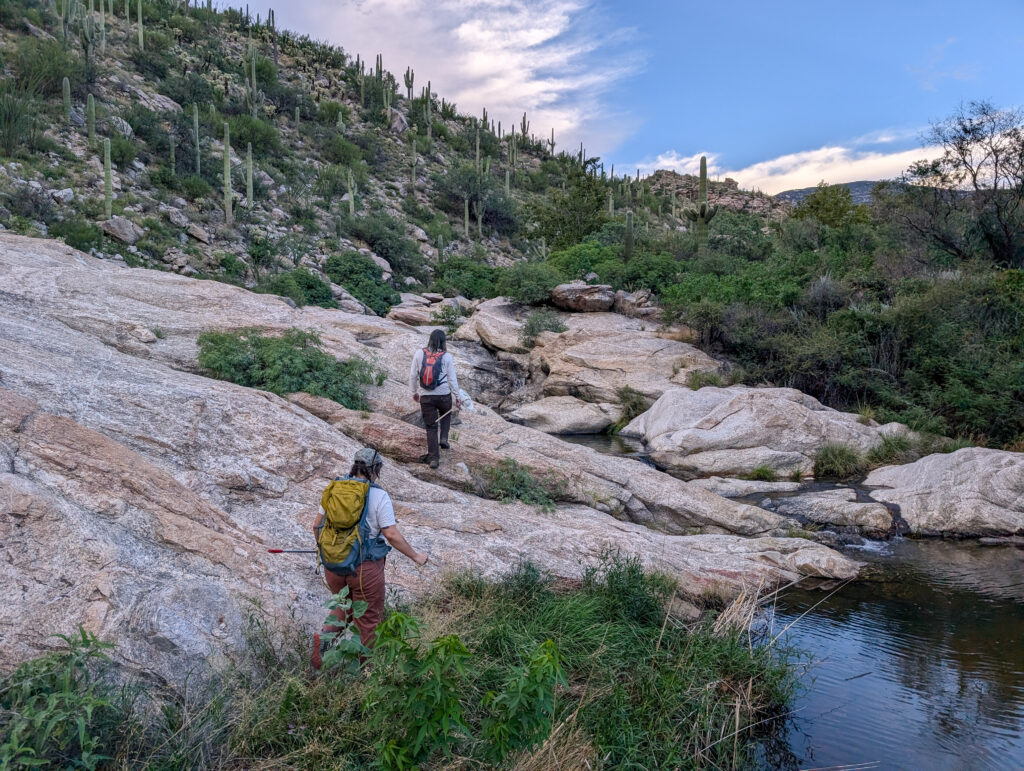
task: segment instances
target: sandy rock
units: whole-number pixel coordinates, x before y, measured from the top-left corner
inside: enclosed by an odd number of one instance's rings
[[[782,474],[798,471],[807,474],[812,473],[814,453],[825,444],[840,443],[865,451],[876,445],[885,433],[903,429],[896,424],[882,426],[861,424],[856,415],[827,408],[814,398],[793,389],[732,386],[727,388],[705,387],[695,391],[687,388],[674,388],[668,391],[646,412],[635,419],[622,431],[623,435],[645,439],[656,462],[682,475],[716,475],[739,476],[748,474],[758,467],[766,466]]]
[[[628,292],[619,289],[615,294],[613,310],[617,313],[632,317],[648,318],[660,315],[662,309],[652,306],[650,301],[651,295],[646,289],[635,292]]]
[[[182,112],[182,107],[172,99],[164,95],[156,93],[149,92],[144,89],[129,85],[128,90],[132,95],[136,101],[151,110],[158,112]]]
[[[130,245],[134,244],[144,235],[145,231],[140,227],[127,218],[115,215],[110,219],[102,222],[100,226],[103,231],[111,237],[117,240]]]
[[[589,403],[570,396],[556,396],[543,398],[505,414],[506,419],[552,434],[593,434],[603,432],[621,417],[621,408],[616,405]]]
[[[775,502],[774,511],[785,516],[798,517],[820,524],[837,526],[856,527],[861,533],[870,537],[886,538],[893,529],[893,516],[884,505],[875,501],[858,502],[856,491],[851,489],[838,489],[807,493],[792,497],[779,498]]]
[[[470,319],[458,329],[453,339],[479,342],[492,350],[516,352],[524,352],[526,348],[522,341],[523,322],[520,317],[520,307],[504,298],[494,298],[478,305]]]
[[[209,233],[203,228],[197,224],[193,223],[188,225],[186,232],[189,236],[198,241],[205,244],[209,244],[211,240]]]
[[[983,448],[965,448],[952,453],[929,455],[913,463],[901,466],[887,466],[871,472],[865,481],[866,486],[882,488],[871,491],[872,497],[898,505],[913,534],[926,535],[948,534],[964,536],[981,535],[990,536],[1024,534],[1024,454]]]
[[[432,304],[440,303],[444,301],[445,299],[444,295],[437,293],[427,292],[422,293],[422,297]]]
[[[414,326],[425,326],[431,324],[432,313],[429,306],[417,305],[403,305],[393,306],[386,315],[387,319],[398,321]]]
[[[566,310],[581,312],[602,312],[611,310],[617,297],[611,286],[605,285],[589,285],[581,280],[556,286],[551,292],[551,301],[556,307]]]
[[[318,308],[292,309],[273,297],[163,272],[125,268],[81,254],[61,244],[1,233],[0,249],[0,345],[4,352],[0,390],[0,537],[7,558],[0,561],[0,583],[11,588],[0,607],[0,664],[5,669],[47,648],[53,631],[72,631],[79,623],[115,644],[114,661],[150,682],[179,686],[209,665],[227,666],[245,644],[247,598],[257,599],[272,616],[294,617],[311,629],[322,621],[324,590],[303,556],[268,556],[268,546],[307,547],[316,502],[326,481],[344,470],[365,436],[393,432],[382,482],[392,495],[404,534],[433,558],[423,574],[400,556],[388,563],[389,584],[406,596],[428,590],[443,571],[458,567],[493,576],[527,558],[557,576],[576,578],[610,546],[679,578],[685,595],[735,594],[744,583],[779,584],[806,575],[846,578],[857,574],[857,563],[804,539],[707,534],[684,536],[655,531],[638,523],[644,514],[681,532],[700,520],[711,531],[775,528],[786,521],[768,512],[726,501],[627,459],[608,458],[486,413],[463,416],[459,440],[433,479],[426,465],[403,463],[403,447],[423,431],[381,413],[345,411],[338,420],[266,393],[192,374],[199,331],[252,326],[317,329],[332,355],[377,357],[390,379],[369,393],[378,409],[408,410],[408,355],[422,335],[383,319]],[[550,515],[521,504],[504,505],[465,493],[466,468],[509,455],[533,467],[562,469],[572,500]],[[139,335],[159,325],[165,336],[158,344],[141,342]],[[618,519],[599,509],[623,506]]]
[[[727,498],[736,498],[767,493],[794,492],[800,488],[800,483],[794,482],[774,482],[725,478],[715,476],[706,478],[694,479],[688,483],[692,486],[696,486]]]
[[[432,301],[419,294],[405,292],[400,293],[401,303],[408,306],[429,306]]]

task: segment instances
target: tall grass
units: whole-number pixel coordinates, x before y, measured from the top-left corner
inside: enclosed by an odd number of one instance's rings
[[[371,668],[355,674],[341,667],[310,678],[305,664],[308,631],[272,623],[253,605],[246,661],[212,681],[209,691],[169,700],[161,707],[122,717],[122,730],[95,734],[101,741],[90,751],[111,759],[104,767],[125,769],[220,768],[332,769],[437,767],[496,768],[692,769],[742,767],[760,724],[779,714],[790,696],[794,681],[784,661],[749,637],[750,603],[694,624],[683,624],[670,613],[677,586],[666,577],[645,573],[636,561],[611,557],[568,587],[526,564],[495,582],[464,573],[447,578],[432,596],[410,609],[392,610],[380,628]],[[3,682],[5,688],[19,687],[32,662]],[[88,695],[89,682],[80,679],[71,690]],[[76,766],[76,760],[54,755],[63,765]]]

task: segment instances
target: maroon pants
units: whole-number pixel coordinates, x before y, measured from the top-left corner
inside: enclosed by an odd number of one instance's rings
[[[448,443],[451,419],[452,399],[451,394],[441,395],[433,395],[425,394],[420,396],[420,406],[426,429],[428,452],[430,458],[439,459],[440,455],[439,443]]]
[[[349,586],[349,597],[352,601],[361,600],[369,603],[366,611],[360,618],[354,619],[354,623],[359,631],[362,644],[371,650],[374,646],[376,628],[383,619],[385,600],[385,558],[377,561],[361,563],[354,575],[341,576],[325,569],[325,579],[331,592],[337,594],[345,586]],[[332,612],[339,620],[346,623],[351,621],[351,612],[344,614],[340,608]],[[327,627],[326,631],[336,632],[338,628]]]

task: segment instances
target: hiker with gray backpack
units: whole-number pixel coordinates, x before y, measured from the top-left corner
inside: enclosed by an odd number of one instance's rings
[[[313,529],[316,540],[318,559],[324,570],[324,578],[329,590],[335,595],[348,586],[350,600],[367,602],[366,611],[359,618],[349,618],[338,608],[333,613],[343,625],[353,620],[359,632],[362,645],[369,649],[373,648],[378,624],[383,620],[385,601],[385,563],[387,554],[393,547],[422,567],[428,560],[427,555],[417,551],[407,542],[397,527],[392,502],[387,492],[375,484],[383,468],[383,458],[374,448],[363,448],[357,452],[348,476],[331,481],[321,496],[320,515]],[[315,636],[311,662],[314,669],[320,669],[323,657],[340,628],[326,624]]]
[[[427,347],[416,351],[411,364],[410,379],[413,400],[419,403],[427,434],[428,461],[431,468],[438,468],[441,449],[448,449],[453,394],[456,408],[462,406],[453,358],[446,348],[446,337],[444,331],[438,329],[430,333]]]

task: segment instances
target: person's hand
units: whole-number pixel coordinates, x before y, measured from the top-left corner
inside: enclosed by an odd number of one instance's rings
[[[414,394],[413,394],[412,398],[414,402],[418,403],[420,398],[419,394],[418,393]]]
[[[456,408],[461,409],[463,405],[463,403],[461,399],[456,399]]]
[[[427,563],[429,558],[426,554],[422,553],[418,553],[414,560],[415,564],[421,567]]]

